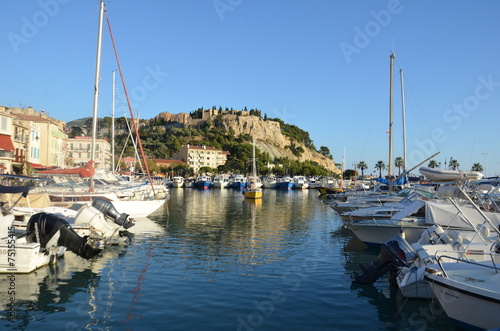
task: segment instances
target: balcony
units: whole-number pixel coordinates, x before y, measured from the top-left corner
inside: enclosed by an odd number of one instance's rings
[[[16,155],[14,158],[13,162],[18,163],[24,163],[26,160],[26,156],[22,155]]]
[[[20,135],[16,135],[12,138],[14,138],[14,142],[24,143],[28,143],[29,141],[29,137],[27,136]]]

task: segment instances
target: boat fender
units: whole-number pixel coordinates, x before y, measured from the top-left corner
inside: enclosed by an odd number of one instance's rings
[[[452,247],[454,251],[459,251],[457,252],[464,251],[465,251],[465,246],[463,245],[461,241],[456,241],[452,243]]]
[[[55,245],[66,247],[74,253],[86,259],[89,259],[97,255],[101,252],[101,249],[95,246],[88,236],[80,237],[74,230],[69,223],[62,218],[56,215],[42,212],[34,215],[29,219],[27,226],[27,234],[26,239],[28,243],[40,243],[40,246],[45,249]]]
[[[449,230],[448,233],[448,235],[451,241],[456,242],[458,242],[457,241],[461,243],[462,242],[462,238],[458,232],[454,230]]]
[[[127,229],[135,225],[135,223],[130,219],[128,214],[122,213],[120,214],[113,205],[112,202],[106,200],[102,198],[95,198],[92,202],[92,206],[97,209],[105,215],[113,219],[115,223],[122,226]]]

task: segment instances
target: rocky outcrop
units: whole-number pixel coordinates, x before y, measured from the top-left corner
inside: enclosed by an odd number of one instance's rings
[[[259,117],[246,114],[242,115],[237,115],[229,113],[218,116],[219,114],[209,115],[202,119],[193,120],[189,115],[184,113],[174,114],[163,112],[156,117],[171,122],[178,122],[187,125],[197,125],[206,120],[210,120],[220,128],[226,132],[232,130],[236,135],[247,134],[255,138],[256,146],[261,152],[267,152],[272,158],[279,157],[286,157],[292,159],[298,159],[288,147],[293,144],[297,145],[301,145],[296,142],[292,142],[289,138],[282,134],[279,122],[271,121],[265,121]],[[304,152],[298,160],[301,161],[311,160],[336,173],[341,173],[335,164],[333,160],[322,155],[321,154],[302,145]]]
[[[154,118],[161,120],[165,122],[177,122],[185,125],[189,125],[191,122],[191,117],[189,114],[185,113],[172,114],[167,112],[163,112],[159,114]]]

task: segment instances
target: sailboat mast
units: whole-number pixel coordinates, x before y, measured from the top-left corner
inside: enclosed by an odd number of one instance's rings
[[[403,71],[404,70],[400,69],[401,93],[402,107],[403,137],[403,163],[402,167],[404,172],[406,169],[406,131],[405,110],[404,89],[404,78]]]
[[[252,169],[253,173],[252,175],[254,178],[255,180],[256,174],[256,168],[255,151],[255,140],[253,137],[253,148]]]
[[[389,113],[389,158],[388,175],[389,180],[392,174],[392,136],[393,114],[393,70],[395,54],[391,52],[390,59],[390,92]]]
[[[100,0],[100,8],[98,30],[97,46],[96,63],[94,90],[93,116],[92,129],[91,154],[91,161],[95,161],[95,150],[97,130],[97,124],[98,102],[99,92],[100,70],[101,60],[102,38],[103,24],[104,2]],[[93,191],[94,186],[93,175],[90,179],[90,190]]]
[[[111,132],[111,156],[112,166],[111,170],[113,174],[115,171],[115,96],[116,82],[115,80],[116,72],[114,69],[112,72],[112,111]]]

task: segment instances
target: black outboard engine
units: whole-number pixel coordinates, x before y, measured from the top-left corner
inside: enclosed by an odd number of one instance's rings
[[[56,245],[65,247],[74,253],[86,259],[90,259],[100,253],[101,249],[93,246],[89,240],[88,236],[81,237],[76,233],[68,222],[56,215],[42,212],[32,216],[28,222],[27,227],[27,243],[40,243],[42,248],[46,248],[51,245]]]
[[[390,270],[394,270],[398,267],[409,267],[414,262],[417,257],[415,250],[399,235],[384,243],[381,247],[381,250],[376,260],[367,267],[360,266],[363,271],[361,276],[354,272],[351,276],[354,280],[354,282],[362,284],[372,284],[380,277]]]
[[[113,219],[115,223],[122,226],[127,229],[135,225],[133,221],[129,219],[129,215],[124,213],[120,214],[115,208],[111,202],[102,198],[94,198],[91,205],[105,215]]]

